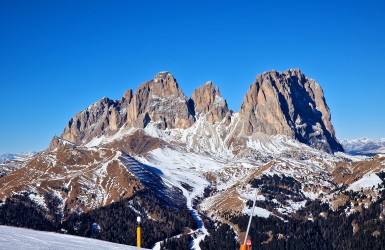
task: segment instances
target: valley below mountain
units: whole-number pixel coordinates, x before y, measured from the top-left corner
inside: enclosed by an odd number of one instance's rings
[[[251,85],[238,112],[230,110],[218,87],[208,81],[187,98],[183,93],[174,77],[168,72],[162,72],[133,91],[128,89],[120,100],[111,100],[105,97],[74,116],[66,125],[61,136],[53,138],[47,149],[33,155],[16,159],[8,159],[0,164],[0,224],[91,237],[91,223],[97,222],[101,228],[96,237],[103,240],[132,245],[136,242],[136,216],[142,217],[143,247],[157,249],[236,249],[243,242],[254,199],[256,200],[250,234],[253,248],[258,249],[380,249],[385,239],[385,154],[372,148],[362,150],[348,142],[338,140],[331,122],[331,116],[321,86],[296,68],[283,72],[269,71],[259,75]]]

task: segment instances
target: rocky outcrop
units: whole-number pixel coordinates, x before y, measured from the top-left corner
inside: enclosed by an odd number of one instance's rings
[[[194,117],[190,114],[187,103],[187,99],[178,86],[176,79],[168,72],[161,72],[155,76],[155,78],[140,85],[133,95],[131,102],[128,108],[127,119],[128,125],[139,128],[144,128],[148,123],[152,121],[156,123],[160,129],[171,128],[189,128],[194,122]]]
[[[250,135],[256,132],[261,132],[272,135],[277,134],[287,135],[311,146],[315,148],[327,151],[343,151],[342,147],[336,139],[334,129],[331,123],[331,115],[325,100],[323,92],[320,86],[313,79],[307,78],[300,70],[294,69],[283,72],[271,71],[258,75],[256,80],[249,88],[239,112],[240,119],[244,122],[244,129],[243,134]]]
[[[74,144],[70,142],[65,140],[62,138],[56,136],[55,135],[53,139],[52,139],[48,149],[48,151],[52,151],[64,149],[65,148],[70,149],[75,147],[75,145]]]
[[[87,109],[80,112],[70,119],[61,136],[64,139],[77,144],[81,144],[89,141],[95,137],[99,137],[102,135],[110,135],[116,133],[126,122],[126,107],[130,99],[129,94],[120,101],[114,101],[107,98],[106,97],[88,107]]]
[[[178,86],[176,79],[168,72],[162,72],[156,75],[154,79],[146,82],[139,86],[134,93],[130,90],[126,91],[121,100],[115,101],[104,98],[75,115],[68,123],[61,136],[64,139],[79,145],[87,143],[96,137],[112,135],[124,126],[131,128],[144,128],[151,121],[157,124],[158,128],[162,129],[169,128],[189,128],[194,122],[194,118],[189,109],[187,99]]]
[[[185,129],[191,127],[198,117],[204,117],[209,124],[221,123],[221,133],[220,138],[226,138],[228,146],[233,145],[234,140],[240,142],[245,141],[245,137],[261,132],[270,135],[282,134],[294,138],[315,148],[330,152],[344,150],[336,139],[334,130],[330,121],[331,116],[321,88],[315,81],[307,77],[299,70],[289,70],[284,72],[271,71],[257,76],[256,80],[250,87],[243,101],[236,123],[232,122],[232,112],[228,107],[226,101],[220,94],[219,89],[214,87],[213,82],[208,82],[193,92],[192,97],[188,100],[179,87],[175,78],[168,72],[158,73],[154,78],[140,85],[135,91],[128,90],[118,102],[104,98],[79,113],[69,121],[61,137],[70,142],[80,145],[87,143],[96,137],[113,135],[123,128],[144,128],[151,122],[161,129]]]
[[[193,110],[196,116],[201,115],[205,115],[207,121],[213,124],[217,122],[221,122],[225,118],[226,123],[229,124],[231,120],[231,112],[228,107],[226,100],[221,96],[218,87],[214,88],[213,82],[209,81],[194,91],[191,98],[189,102],[191,108],[189,109]]]

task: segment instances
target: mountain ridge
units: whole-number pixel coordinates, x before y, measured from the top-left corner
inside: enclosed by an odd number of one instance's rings
[[[219,87],[215,87],[210,81],[195,90],[189,99],[185,96],[180,88],[176,79],[168,72],[160,72],[152,79],[141,84],[134,92],[127,90],[121,100],[112,100],[104,98],[75,115],[68,123],[61,136],[65,139],[80,145],[87,143],[96,137],[116,134],[121,128],[144,128],[151,122],[161,129],[186,129],[191,127],[198,119],[200,115],[206,116],[206,120],[213,124],[223,122],[227,131],[231,125],[234,112],[228,108],[226,100],[220,95]],[[336,138],[334,129],[330,121],[331,116],[321,88],[315,81],[306,77],[299,69],[292,69],[284,72],[269,71],[257,76],[256,82],[252,83],[238,112],[239,128],[235,128],[236,132],[232,141],[240,140],[244,137],[260,131],[270,135],[281,134],[296,139],[311,146],[328,152],[344,150]]]
[[[363,155],[372,156],[378,154],[385,154],[385,138],[374,139],[370,138],[362,137],[364,138],[352,139],[348,139],[340,138],[339,140],[343,146],[347,153],[349,153],[355,155]]]
[[[0,155],[0,164],[5,162],[7,161],[21,159],[31,157],[37,153],[35,152],[23,152],[19,153],[5,153]]]

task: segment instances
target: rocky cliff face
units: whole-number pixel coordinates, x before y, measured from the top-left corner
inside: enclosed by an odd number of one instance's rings
[[[128,108],[127,121],[128,125],[139,128],[143,128],[151,121],[156,122],[161,129],[170,128],[189,128],[194,122],[194,117],[190,114],[187,103],[187,99],[178,86],[177,82],[173,76],[168,72],[162,72],[157,74],[154,79],[146,82],[138,87],[134,94],[131,102]]]
[[[126,107],[128,104],[130,99],[127,91],[127,96],[120,101],[114,101],[107,98],[106,97],[88,107],[87,109],[80,112],[71,118],[63,132],[61,137],[64,139],[74,143],[79,144],[90,141],[93,137],[98,137],[102,135],[110,135],[118,131],[126,122]]]
[[[331,115],[325,100],[323,92],[320,86],[312,79],[308,78],[299,70],[289,70],[284,72],[270,71],[258,76],[256,80],[249,88],[239,112],[240,118],[245,123],[244,132],[249,135],[256,132],[262,132],[270,135],[281,134],[294,138],[313,147],[327,151],[343,151],[342,147],[336,139],[334,129],[331,123]]]
[[[231,119],[231,112],[228,107],[226,100],[220,95],[219,88],[214,88],[212,81],[206,83],[194,91],[191,98],[189,102],[191,108],[195,113],[195,115],[205,115],[208,122],[212,124],[219,122],[226,118],[226,122],[229,123]]]
[[[315,81],[307,77],[299,70],[289,70],[284,72],[270,71],[258,76],[247,92],[237,118],[237,124],[230,135],[225,135],[232,130],[232,112],[228,107],[226,101],[220,94],[219,89],[214,87],[213,82],[208,82],[194,91],[188,102],[186,97],[178,86],[176,79],[168,72],[161,72],[152,79],[139,86],[134,93],[129,89],[120,100],[116,102],[105,97],[78,114],[70,120],[62,135],[63,138],[76,144],[84,144],[96,137],[112,135],[123,127],[144,129],[151,121],[158,129],[187,129],[193,125],[198,117],[204,117],[209,124],[222,123],[220,138],[227,138],[227,142],[244,141],[245,137],[261,132],[270,135],[282,134],[294,138],[315,148],[330,152],[335,151],[343,151],[342,147],[336,139],[334,130],[330,121],[331,116],[321,88]]]
[[[64,139],[77,144],[83,144],[88,142],[94,138],[103,135],[112,135],[125,125],[126,127],[143,128],[150,122],[155,122],[160,129],[171,128],[189,128],[194,122],[194,118],[190,113],[187,99],[178,86],[177,82],[173,76],[167,72],[162,72],[156,75],[154,79],[146,82],[139,86],[133,94],[131,90],[126,91],[121,100],[115,101],[104,98],[88,107],[87,109],[80,112],[71,119],[64,130],[61,137]]]

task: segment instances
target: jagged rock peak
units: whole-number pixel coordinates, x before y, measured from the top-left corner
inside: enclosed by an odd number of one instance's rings
[[[170,72],[165,71],[157,74],[154,78],[152,82],[155,83],[164,88],[168,88],[172,91],[176,91],[182,93],[182,92],[179,87],[177,81],[174,77]]]
[[[130,103],[133,96],[133,92],[132,89],[130,89],[126,91],[122,98],[122,102],[126,102],[128,104]]]
[[[112,134],[119,130],[123,126],[126,121],[125,109],[121,110],[122,102],[111,100],[105,97],[91,105],[86,109],[80,112],[70,119],[61,136],[65,140],[78,144],[83,144],[90,141],[95,137]]]
[[[170,79],[174,79],[175,80],[174,76],[169,72],[167,71],[164,71],[157,73],[155,77],[154,76],[154,81],[158,81]]]
[[[231,112],[228,108],[227,102],[221,95],[218,87],[215,88],[213,82],[209,81],[194,91],[191,98],[189,102],[190,108],[192,110],[194,110],[195,115],[206,115],[207,122],[213,123],[222,121],[226,117],[228,122],[230,122]]]
[[[194,122],[194,118],[190,113],[187,103],[187,99],[179,87],[177,81],[170,72],[160,72],[155,76],[153,80],[147,81],[139,86],[136,90],[134,94],[128,110],[127,119],[130,126],[141,128],[145,127],[150,121],[157,123],[158,127],[162,129],[169,128],[186,128],[191,126]]]
[[[331,115],[325,100],[323,92],[321,88],[316,81],[307,77],[298,69],[291,69],[284,72],[273,71],[269,71],[257,76],[256,80],[250,87],[245,97],[240,110],[240,117],[244,122],[245,126],[244,131],[247,135],[257,132],[262,132],[268,134],[283,134],[322,150],[329,151],[343,151],[342,147],[336,139],[334,129],[331,123]]]
[[[157,123],[158,127],[163,129],[168,128],[186,128],[191,126],[194,122],[194,118],[190,113],[187,98],[180,89],[176,80],[169,72],[160,72],[151,80],[147,81],[139,86],[134,93],[131,89],[127,90],[120,101],[113,101],[106,97],[91,105],[71,118],[61,136],[64,139],[79,145],[85,144],[96,137],[112,135],[124,126],[128,128],[145,128],[149,122]]]
[[[166,71],[158,73],[152,80],[147,81],[142,84],[136,89],[135,94],[139,94],[139,92],[151,92],[152,95],[156,95],[160,97],[168,97],[170,96],[186,98],[182,91],[179,87],[177,81],[172,74]]]
[[[221,96],[219,89],[210,81],[196,89],[188,101],[186,97],[178,86],[177,80],[168,72],[160,72],[152,79],[141,84],[135,91],[127,90],[120,101],[114,101],[105,97],[74,116],[68,123],[61,136],[64,139],[82,146],[96,137],[113,135],[123,128],[144,128],[151,122],[161,129],[172,128],[187,128],[193,125],[197,117],[205,117],[210,124],[224,121],[224,125],[231,125],[232,112],[228,107],[226,100]],[[246,94],[238,115],[236,119],[240,121],[230,136],[240,138],[260,132],[271,135],[280,134],[285,135],[322,150],[329,151],[343,151],[342,147],[336,139],[334,129],[331,123],[331,116],[321,88],[314,80],[307,77],[298,69],[291,69],[284,72],[268,71],[258,76]]]

